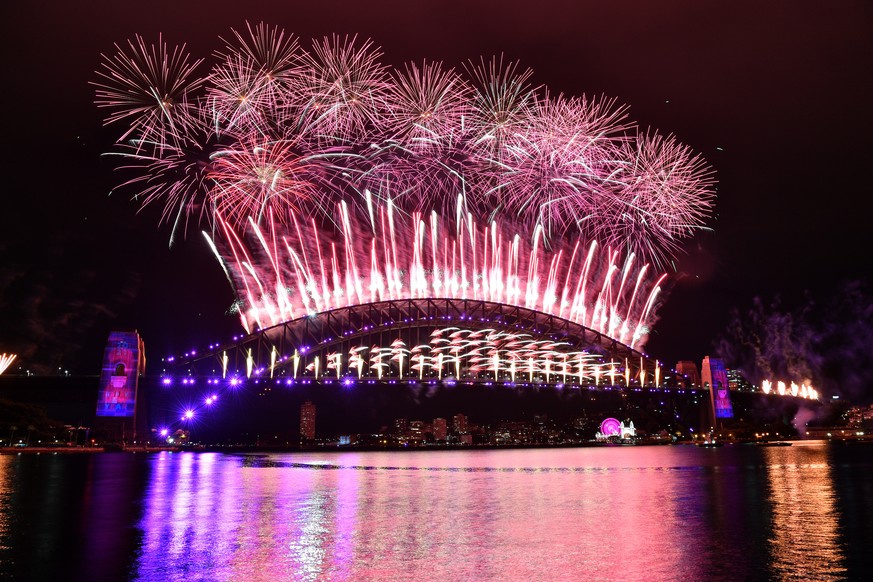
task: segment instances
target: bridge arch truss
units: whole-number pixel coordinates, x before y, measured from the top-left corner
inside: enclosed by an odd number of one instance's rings
[[[322,364],[322,375],[326,374],[327,359],[336,354],[347,354],[334,378],[353,374],[347,355],[358,346],[388,346],[399,339],[407,346],[418,345],[429,340],[435,330],[451,328],[476,332],[485,330],[522,336],[559,346],[558,353],[573,354],[585,353],[604,364],[611,363],[620,368],[620,374],[635,378],[654,377],[656,363],[644,354],[598,331],[556,316],[518,306],[471,299],[421,298],[382,301],[339,308],[288,321],[252,334],[237,342],[168,363],[166,372],[196,376],[229,375],[271,377],[318,377],[318,369],[311,370],[316,357]],[[402,373],[402,369],[386,369],[386,375]]]

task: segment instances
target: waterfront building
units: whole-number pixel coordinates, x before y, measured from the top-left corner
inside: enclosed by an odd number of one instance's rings
[[[453,416],[453,429],[456,434],[462,434],[468,432],[468,423],[467,418],[463,413],[459,413]]]
[[[856,427],[869,427],[873,428],[873,404],[869,405],[863,406],[855,406],[850,408],[846,411],[845,416],[849,426]]]
[[[432,424],[433,430],[434,440],[438,442],[445,442],[447,439],[447,423],[446,419],[442,418],[435,418]]]
[[[425,434],[430,431],[428,425],[422,421],[418,420],[414,420],[409,423],[408,436],[409,440],[418,443],[425,441]]]
[[[745,377],[738,369],[726,369],[727,380],[730,391],[753,392],[757,390]]]
[[[316,407],[311,401],[307,401],[300,407],[300,436],[302,442],[310,442],[315,440]]]

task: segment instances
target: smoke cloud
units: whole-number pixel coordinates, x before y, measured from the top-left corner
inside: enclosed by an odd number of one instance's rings
[[[873,320],[873,297],[863,283],[852,281],[842,285],[832,297],[819,303],[808,297],[804,305],[796,309],[786,309],[778,298],[768,302],[756,297],[751,308],[744,311],[734,308],[730,323],[717,344],[717,349],[728,365],[740,369],[749,380],[756,383],[768,379],[810,383],[828,396],[834,394],[848,398],[851,402],[861,404],[873,401]]]
[[[797,412],[791,422],[792,426],[796,429],[799,435],[804,435],[807,424],[817,416],[817,412],[808,408],[801,407]]]
[[[141,276],[133,270],[119,270],[108,285],[101,275],[99,266],[87,258],[78,259],[74,267],[72,258],[65,259],[65,240],[48,240],[40,249],[27,248],[27,254],[9,246],[0,246],[0,262],[4,267],[0,273],[0,309],[3,319],[3,333],[0,339],[0,352],[14,353],[19,356],[11,373],[16,373],[19,368],[38,375],[50,375],[65,371],[75,374],[94,369],[99,365],[106,334],[119,311],[131,303],[138,292]]]

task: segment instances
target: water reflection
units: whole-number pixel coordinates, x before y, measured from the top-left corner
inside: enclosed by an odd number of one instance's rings
[[[141,580],[177,578],[191,573],[192,564],[220,579],[254,579],[273,577],[303,580],[364,578],[405,580],[423,575],[465,579],[538,579],[546,572],[592,580],[608,580],[620,577],[652,579],[713,579],[725,575],[724,564],[731,564],[730,578],[752,578],[768,572],[768,541],[775,536],[774,548],[790,530],[781,524],[787,488],[802,488],[802,479],[773,488],[774,509],[767,510],[767,492],[760,487],[786,466],[762,468],[758,450],[749,449],[726,454],[685,448],[639,448],[620,450],[533,450],[423,453],[353,453],[338,455],[235,457],[187,454],[157,456],[142,523],[145,541],[136,569]],[[822,519],[825,531],[834,521],[825,507],[801,519]],[[817,550],[810,553],[825,561],[833,556]],[[784,573],[779,561],[772,572]],[[787,554],[783,563],[797,563]],[[798,547],[793,536],[785,543]]]
[[[11,466],[13,457],[8,455],[0,455],[0,563],[7,561],[12,550],[9,543],[13,517],[12,512],[12,497],[15,489],[14,474]]]
[[[142,523],[143,539],[140,556],[135,570],[141,579],[154,580],[178,579],[191,570],[193,563],[200,572],[212,571],[220,579],[228,579],[230,572],[226,568],[225,556],[235,553],[234,535],[239,529],[239,514],[248,508],[238,496],[242,491],[239,483],[241,474],[235,463],[222,463],[220,455],[210,453],[202,454],[187,453],[179,454],[163,453],[152,457],[152,478],[146,491]]]
[[[865,450],[796,444],[792,447],[666,447],[268,455],[237,456],[208,453],[0,456],[0,577],[27,579],[243,580],[460,579],[662,580],[861,579],[872,565],[867,545],[873,531],[869,498],[873,489],[873,462]]]
[[[843,579],[846,574],[845,560],[840,543],[840,531],[835,502],[835,494],[825,447],[820,445],[794,446],[791,451],[781,448],[768,448],[765,454],[773,520],[770,538],[773,573],[780,578],[801,578],[807,580],[830,580]]]

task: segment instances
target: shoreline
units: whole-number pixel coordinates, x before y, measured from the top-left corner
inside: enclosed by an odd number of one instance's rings
[[[187,452],[256,453],[335,452],[378,452],[443,451],[525,449],[591,448],[602,447],[655,446],[693,444],[689,442],[602,443],[593,442],[587,443],[528,445],[451,445],[403,447],[339,445],[291,446],[270,447],[251,445],[198,445],[176,446],[118,446],[112,445],[88,447],[0,447],[0,455],[54,453],[72,454],[121,452],[130,453]]]
[[[698,444],[691,441],[668,442],[601,443],[601,442],[544,445],[452,445],[401,447],[341,445],[268,447],[251,445],[201,445],[179,446],[124,446],[111,445],[88,447],[0,447],[0,455],[29,454],[83,454],[106,453],[148,453],[171,452],[215,452],[231,454],[304,453],[323,452],[330,453],[353,452],[406,452],[417,451],[421,452],[538,449],[597,448],[622,448],[634,446],[650,447],[655,446],[694,446]],[[823,442],[822,439],[784,439],[778,443],[764,443],[749,441],[724,442],[724,446],[786,446],[792,443],[813,442]],[[825,439],[825,443],[839,445],[873,444],[873,439]]]
[[[53,453],[76,454],[101,453],[106,451],[105,447],[100,446],[96,447],[0,447],[0,455],[10,455],[24,453],[32,454],[33,453]]]

